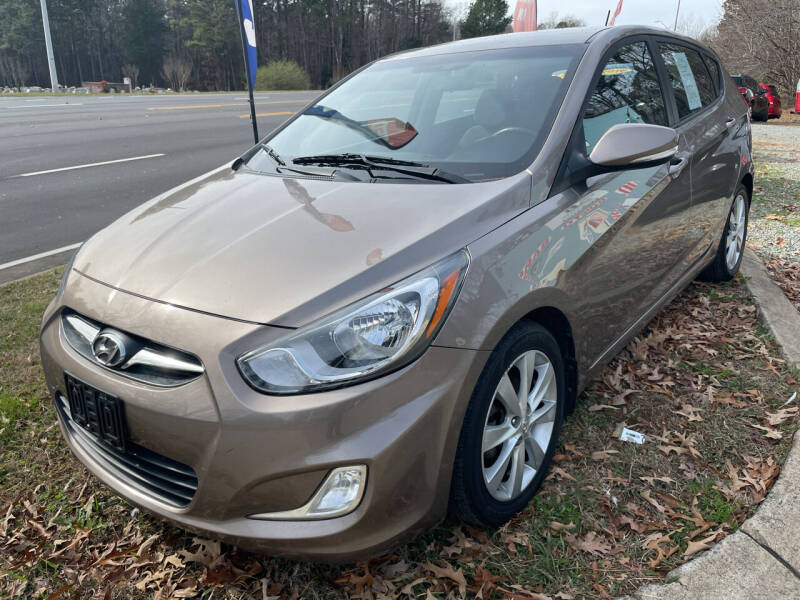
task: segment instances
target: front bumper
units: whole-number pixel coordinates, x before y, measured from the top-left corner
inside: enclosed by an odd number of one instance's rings
[[[242,352],[281,336],[286,330],[225,319],[156,302],[116,290],[73,272],[63,296],[45,313],[41,336],[42,361],[51,396],[65,395],[65,372],[124,401],[130,439],[138,446],[191,467],[197,475],[197,489],[187,507],[176,509],[136,486],[94,454],[59,413],[62,431],[72,452],[104,483],[137,505],[183,527],[219,538],[241,547],[280,556],[339,562],[374,555],[430,527],[446,515],[451,471],[460,425],[469,396],[488,353],[459,349],[432,347],[414,364],[382,378],[340,390],[301,396],[278,397],[259,394],[246,385],[237,371],[234,358]],[[206,367],[203,376],[178,388],[164,389],[133,381],[104,369],[77,353],[66,341],[61,325],[60,312],[65,307],[108,325],[196,355]],[[310,521],[271,521],[250,519],[247,515],[296,509],[307,502],[332,468],[358,464],[368,465],[364,498],[354,512],[334,519]]]

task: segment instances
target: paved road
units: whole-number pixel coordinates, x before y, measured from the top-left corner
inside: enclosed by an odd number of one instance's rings
[[[76,244],[132,208],[158,194],[233,159],[253,144],[246,94],[195,94],[189,95],[117,96],[71,96],[65,99],[49,97],[0,97],[0,283],[64,262],[69,250],[31,261],[29,257]],[[259,131],[262,137],[314,98],[317,92],[278,92],[256,94]],[[88,166],[109,161],[121,162]]]

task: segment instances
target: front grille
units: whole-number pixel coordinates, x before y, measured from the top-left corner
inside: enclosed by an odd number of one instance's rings
[[[183,508],[189,505],[197,489],[198,481],[194,470],[188,466],[130,442],[126,446],[128,450],[122,451],[100,442],[72,420],[69,403],[66,397],[59,393],[56,396],[56,404],[59,414],[74,442],[106,470],[122,481],[141,492],[165,504],[178,508]]]
[[[68,309],[64,309],[61,316],[61,323],[63,334],[72,348],[92,363],[122,376],[158,387],[175,387],[191,382],[203,374],[204,368],[200,359],[193,355],[126,332],[114,329]],[[99,360],[94,348],[95,341],[108,331],[123,339],[126,350],[123,360],[113,366]]]

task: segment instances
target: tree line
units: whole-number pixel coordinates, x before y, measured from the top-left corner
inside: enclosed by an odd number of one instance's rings
[[[233,0],[48,0],[48,12],[59,84],[78,85],[83,81],[121,81],[125,75],[141,86],[156,85],[199,90],[227,90],[244,88],[244,74],[239,27]],[[443,42],[453,38],[453,24],[441,0],[257,0],[253,4],[260,65],[275,60],[291,60],[304,67],[314,87],[324,87],[366,63],[391,52]],[[50,85],[39,2],[31,0],[1,0],[0,5],[0,86]]]
[[[705,32],[703,37],[720,55],[729,71],[734,74],[742,73],[750,75],[760,82],[777,84],[786,106],[792,99],[800,74],[800,0],[725,0],[723,4],[723,15],[717,27]]]

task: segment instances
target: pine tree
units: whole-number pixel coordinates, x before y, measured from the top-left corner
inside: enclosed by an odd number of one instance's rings
[[[165,6],[161,0],[127,0],[123,8],[122,15],[123,19],[122,48],[128,63],[140,68],[139,82],[144,85],[153,83],[161,79],[161,70],[164,51],[164,35],[167,29],[165,18]]]
[[[461,38],[469,38],[503,33],[513,19],[507,15],[509,10],[507,0],[475,0],[470,6],[469,12],[465,20],[460,23]]]

